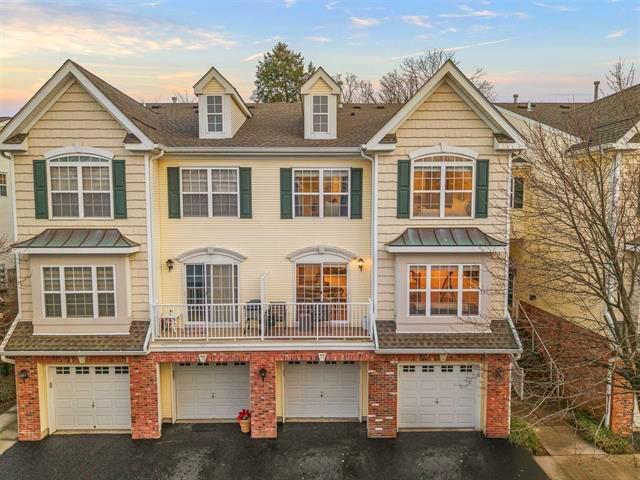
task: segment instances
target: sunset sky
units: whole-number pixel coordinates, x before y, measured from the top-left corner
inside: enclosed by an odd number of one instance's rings
[[[454,49],[464,72],[470,72],[483,66],[496,86],[499,101],[510,100],[513,93],[520,93],[520,101],[556,101],[585,100],[591,98],[593,80],[601,80],[618,56],[630,63],[640,63],[640,0],[558,1],[378,1],[252,0],[202,1],[60,1],[56,2],[0,0],[0,115],[13,115],[68,57],[140,101],[169,101],[173,93],[188,91],[210,66],[216,66],[248,101],[252,91],[256,64],[262,53],[281,40],[330,73],[351,72],[375,81],[405,58],[430,48]]]

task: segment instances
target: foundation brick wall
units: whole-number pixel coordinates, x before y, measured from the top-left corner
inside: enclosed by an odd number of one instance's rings
[[[511,380],[511,359],[509,355],[487,355],[486,374],[486,407],[485,436],[491,438],[503,438],[508,437],[510,430]]]
[[[131,357],[129,361],[131,406],[131,417],[132,439],[156,439],[161,437],[161,426],[159,410],[159,400],[158,365],[152,355],[143,357]]]
[[[18,439],[22,441],[30,441],[39,440],[43,437],[41,427],[39,393],[37,363],[32,357],[18,357],[15,364],[16,380],[17,411],[18,421]],[[20,377],[20,373],[24,370],[29,377],[23,381]]]
[[[600,418],[606,413],[607,386],[609,379],[609,369],[605,366],[612,353],[605,339],[593,332],[574,323],[527,303],[521,302],[524,308],[550,353],[564,376],[564,395],[570,401],[591,412],[595,416]],[[633,418],[633,397],[620,383],[619,379],[612,383],[611,398],[610,428],[616,433],[626,435],[631,433]],[[526,323],[521,322],[517,328],[526,328]]]
[[[250,362],[250,374],[251,422],[251,434],[252,438],[277,438],[276,395],[276,361],[273,354],[264,353],[266,354],[252,354]],[[263,368],[266,374],[264,380],[259,374]]]
[[[374,355],[368,366],[368,407],[367,430],[369,438],[395,438],[397,434],[397,360],[395,356],[379,355]]]

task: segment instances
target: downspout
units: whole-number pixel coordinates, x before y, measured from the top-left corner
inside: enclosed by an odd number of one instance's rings
[[[17,217],[15,187],[15,181],[13,155],[4,151],[0,151],[0,155],[9,161],[9,177],[11,180],[11,191],[7,193],[11,194],[12,209],[13,237],[13,242],[17,242],[18,237],[17,222]],[[15,328],[21,316],[20,307],[21,309],[21,293],[20,288],[16,288],[17,294],[17,306],[18,308],[16,316],[5,337],[0,345],[0,352],[4,352],[4,348]],[[18,253],[15,253],[16,284],[20,281],[19,257]],[[15,360],[7,358],[4,354],[0,354],[0,361],[16,365],[15,364]]]
[[[156,302],[156,266],[154,236],[155,232],[153,218],[154,218],[153,191],[153,180],[151,170],[153,161],[159,159],[164,156],[165,150],[161,148],[159,154],[149,157],[148,153],[145,154],[145,176],[147,231],[147,267],[149,279],[148,284],[149,317],[151,325],[151,331],[155,325],[154,318],[154,306]],[[145,351],[148,347],[148,342],[145,340]]]
[[[373,318],[371,318],[374,337],[375,347],[378,350],[378,343],[376,323],[377,303],[377,219],[377,193],[378,169],[377,154],[372,157],[366,154],[365,145],[362,145],[360,152],[361,157],[371,162],[372,166],[372,172],[373,176],[371,188],[371,236],[370,240],[371,246],[371,257],[372,261],[371,270],[371,289]]]

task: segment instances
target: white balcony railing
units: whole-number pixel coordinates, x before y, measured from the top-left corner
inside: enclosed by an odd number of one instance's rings
[[[302,303],[273,302],[269,303],[207,304],[158,304],[153,306],[154,323],[153,327],[154,340],[212,340],[259,339],[263,340],[278,339],[372,339],[372,306],[370,302],[352,303]]]

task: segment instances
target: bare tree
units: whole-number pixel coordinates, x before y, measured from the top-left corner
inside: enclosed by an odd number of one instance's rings
[[[380,88],[379,97],[382,102],[393,103],[404,103],[416,93],[437,71],[443,64],[450,60],[458,66],[458,62],[455,56],[455,52],[438,49],[432,49],[419,56],[405,58],[398,68],[383,75],[380,81]],[[486,77],[486,72],[480,68],[468,77],[474,84],[490,101],[495,97],[493,84]]]
[[[640,404],[640,333],[637,326],[640,309],[640,220],[639,214],[640,152],[631,148],[621,149],[607,146],[608,125],[614,117],[617,123],[633,130],[640,119],[640,92],[637,87],[628,88],[633,82],[633,67],[627,70],[621,62],[610,71],[608,82],[611,89],[618,92],[606,100],[567,110],[563,132],[538,125],[529,127],[525,133],[529,148],[526,154],[526,207],[517,221],[526,226],[517,245],[516,268],[518,272],[518,288],[528,292],[529,298],[562,313],[562,319],[581,327],[565,332],[558,325],[546,339],[553,344],[548,349],[552,362],[565,372],[570,379],[563,397],[569,409],[581,408],[608,385],[634,395]],[[541,384],[549,378],[539,378]]]
[[[370,80],[360,80],[356,74],[348,72],[344,74],[339,73],[335,75],[335,80],[340,84],[342,93],[342,100],[347,103],[375,103],[376,99],[373,84]]]

